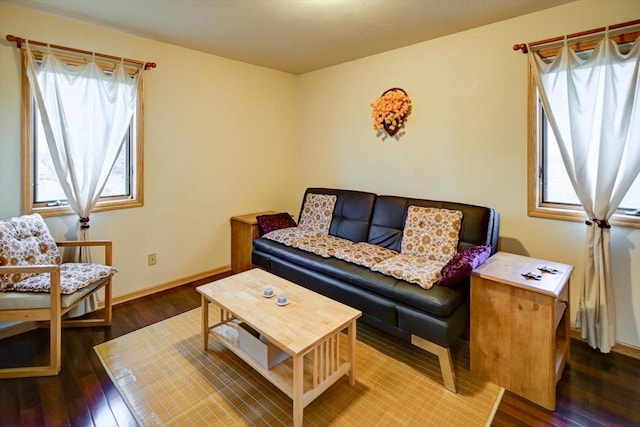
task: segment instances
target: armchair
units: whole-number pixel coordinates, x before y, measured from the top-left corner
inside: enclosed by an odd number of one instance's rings
[[[23,322],[34,322],[36,326],[50,327],[50,350],[49,365],[39,366],[0,368],[0,379],[7,378],[57,375],[61,367],[61,327],[72,327],[110,326],[112,317],[111,278],[118,270],[112,267],[112,243],[108,241],[77,241],[55,242],[47,226],[39,214],[31,214],[0,221],[0,322],[14,321]],[[66,319],[65,315],[83,301],[104,287],[104,316],[99,319]],[[62,257],[58,248],[77,247],[82,246],[103,247],[105,264],[79,263],[62,263]]]

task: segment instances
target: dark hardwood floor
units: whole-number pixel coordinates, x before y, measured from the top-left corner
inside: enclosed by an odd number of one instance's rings
[[[103,368],[92,347],[98,344],[197,307],[201,300],[194,288],[203,281],[119,305],[114,308],[113,325],[109,328],[63,329],[62,372],[56,377],[0,380],[0,426],[135,426],[136,422]],[[640,361],[618,354],[603,355],[592,350],[584,343],[572,341],[571,361],[558,385],[557,411],[550,412],[507,391],[494,420],[493,426],[640,426]],[[33,354],[39,362],[48,356],[48,331],[43,329],[0,340],[0,366],[15,366],[23,362],[29,362]]]
[[[556,412],[550,412],[507,391],[492,424],[496,426],[640,426],[640,360],[614,353],[604,354],[590,348],[586,343],[572,340],[570,360],[557,387]]]

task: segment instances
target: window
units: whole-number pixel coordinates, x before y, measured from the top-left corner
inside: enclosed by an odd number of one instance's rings
[[[540,101],[533,74],[529,71],[528,134],[528,210],[530,216],[568,220],[583,221],[586,217],[563,164],[557,142],[545,115],[544,109]],[[610,222],[614,224],[636,227],[640,227],[640,177],[639,175],[626,195]],[[542,56],[550,58],[556,55],[559,48],[541,51]],[[588,47],[593,48],[594,43]],[[585,47],[583,51],[588,52]]]
[[[45,216],[74,213],[67,202],[53,165],[39,112],[31,92],[26,74],[26,66],[23,66],[23,143],[23,213],[38,212]],[[136,110],[130,124],[121,150],[94,211],[143,206],[142,184],[143,180],[142,145],[142,121],[143,113],[142,96],[139,95]],[[114,65],[106,62],[100,65],[107,74]],[[78,58],[65,58],[69,64],[77,63]]]

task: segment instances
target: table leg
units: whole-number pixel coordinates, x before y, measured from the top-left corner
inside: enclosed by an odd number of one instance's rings
[[[348,355],[350,363],[349,378],[349,384],[353,386],[356,382],[356,360],[355,356],[356,340],[356,322],[355,320],[349,323],[348,330],[348,342],[349,340],[348,349]]]
[[[201,303],[202,325],[203,347],[206,352],[208,349],[209,324],[209,303],[205,296],[201,294]]]
[[[301,427],[303,423],[303,396],[304,374],[304,358],[301,354],[297,356],[293,356],[293,417],[294,427]]]

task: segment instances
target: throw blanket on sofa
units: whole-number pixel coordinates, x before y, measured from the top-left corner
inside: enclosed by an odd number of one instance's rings
[[[362,242],[356,243],[349,240],[328,235],[329,227],[322,223],[320,227],[310,228],[302,219],[310,217],[324,218],[316,213],[313,207],[308,207],[309,203],[318,203],[317,198],[325,195],[315,195],[314,200],[309,200],[310,193],[307,198],[299,226],[276,230],[266,234],[263,237],[327,258],[333,257],[367,267],[374,271],[419,285],[425,289],[429,289],[439,280],[441,269],[455,256],[462,217],[461,211],[413,206],[409,207],[403,232],[402,253],[379,246]],[[321,206],[322,213],[327,212],[327,203]],[[317,230],[326,231],[322,233]]]

